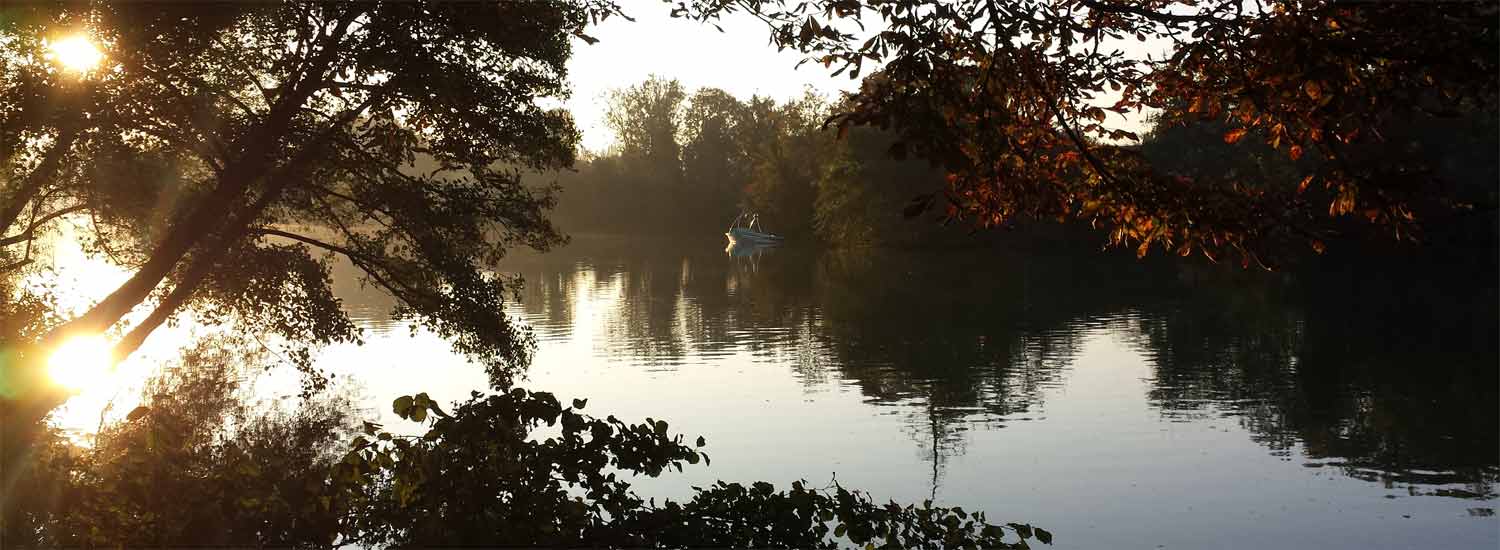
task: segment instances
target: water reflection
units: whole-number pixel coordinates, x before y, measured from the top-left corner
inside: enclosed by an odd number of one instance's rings
[[[1419,272],[1341,272],[1312,276],[1282,285],[1190,285],[1202,298],[1176,301],[1142,322],[1139,333],[1158,373],[1149,398],[1169,416],[1227,415],[1236,417],[1264,446],[1282,453],[1301,446],[1310,466],[1336,467],[1348,476],[1405,487],[1413,494],[1424,492],[1475,498],[1494,498],[1500,450],[1500,430],[1496,417],[1496,299],[1492,276],[1468,266],[1427,265]],[[1465,485],[1424,491],[1422,486]]]
[[[1176,261],[1155,263],[1061,246],[1038,249],[916,252],[818,251],[792,246],[735,255],[716,240],[677,242],[585,237],[556,253],[510,257],[503,268],[524,276],[528,284],[511,312],[532,327],[541,345],[527,385],[578,398],[622,418],[670,418],[675,428],[708,436],[714,466],[636,485],[648,495],[676,497],[716,479],[826,482],[830,477],[899,501],[934,500],[1067,529],[1067,545],[1089,549],[1132,539],[1175,547],[1203,547],[1257,536],[1271,523],[1289,540],[1326,547],[1420,546],[1429,532],[1444,532],[1452,546],[1493,546],[1500,538],[1493,515],[1498,456],[1495,267],[1382,264],[1297,276],[1209,268]],[[360,410],[397,429],[408,425],[389,414],[392,398],[422,390],[449,402],[485,385],[485,375],[432,333],[390,321],[391,299],[360,285],[354,269],[335,263],[333,281],[345,307],[368,332],[364,345],[342,344],[323,349],[316,361],[367,397]],[[70,401],[69,426],[86,431],[134,406],[107,395]],[[191,339],[191,320],[153,337],[135,365],[155,364]],[[294,374],[257,385],[269,398],[296,393]],[[1336,541],[1326,538],[1329,524],[1345,525]]]
[[[985,253],[817,252],[796,247],[719,255],[700,243],[646,246],[625,239],[580,239],[563,253],[518,259],[509,266],[528,281],[518,313],[535,327],[543,347],[587,340],[593,356],[664,372],[698,367],[730,354],[747,353],[753,361],[785,365],[811,391],[832,381],[856,388],[866,402],[906,417],[907,433],[930,463],[935,487],[947,460],[964,452],[969,432],[1046,418],[1047,391],[1064,388],[1086,339],[1102,331],[1141,351],[1151,367],[1146,400],[1165,420],[1190,422],[1231,417],[1273,454],[1301,453],[1304,464],[1421,493],[1493,499],[1497,468],[1495,317],[1493,284],[1451,280],[1440,269],[1416,274],[1347,272],[1312,278],[1237,272],[1174,263],[1148,264],[1129,258],[1030,251]]]

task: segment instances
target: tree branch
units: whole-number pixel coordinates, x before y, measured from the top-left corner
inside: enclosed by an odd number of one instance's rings
[[[70,213],[85,209],[87,205],[74,205],[45,215],[34,221],[22,232],[12,236],[0,238],[0,246],[9,246],[21,242],[30,240],[37,229],[54,219]]]

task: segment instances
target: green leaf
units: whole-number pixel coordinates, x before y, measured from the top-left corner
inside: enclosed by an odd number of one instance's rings
[[[1038,540],[1045,544],[1051,545],[1054,536],[1047,530],[1040,528],[1034,528],[1035,534]]]
[[[703,436],[699,436],[696,441],[696,445],[697,447],[701,447],[706,445],[706,441]]]
[[[654,423],[654,428],[657,434],[665,435],[667,431],[668,427],[668,423],[663,420],[659,420]]]
[[[572,399],[572,405],[574,409],[584,409],[587,403],[587,399]]]

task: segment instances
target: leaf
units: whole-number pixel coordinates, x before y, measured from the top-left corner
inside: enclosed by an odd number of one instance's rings
[[[1314,175],[1310,174],[1301,180],[1297,188],[1297,193],[1300,194],[1304,192],[1315,177]]]
[[[402,396],[397,398],[393,402],[393,412],[402,418],[409,418],[409,412],[413,406],[413,396]]]
[[[1225,133],[1222,140],[1227,144],[1233,144],[1239,141],[1248,132],[1248,128],[1237,128]]]
[[[1040,528],[1034,528],[1035,534],[1038,540],[1045,544],[1051,545],[1054,536],[1047,530]]]
[[[696,441],[696,445],[697,447],[701,447],[706,445],[706,441],[703,436],[699,436]]]
[[[655,432],[664,436],[667,431],[668,427],[668,423],[663,420],[659,420],[655,422],[654,426]]]
[[[579,410],[584,409],[587,403],[587,399],[573,399],[572,404],[573,408]]]
[[[1303,89],[1306,94],[1313,100],[1318,100],[1322,95],[1322,90],[1319,84],[1315,81],[1309,81],[1304,84]]]
[[[132,422],[144,417],[151,411],[150,407],[144,406],[138,406],[131,410],[126,416],[126,421]]]
[[[1289,150],[1289,155],[1292,160],[1298,160],[1302,156],[1303,152],[1303,148],[1299,145],[1292,145]]]

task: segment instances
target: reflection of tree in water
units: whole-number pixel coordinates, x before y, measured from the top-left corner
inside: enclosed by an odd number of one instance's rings
[[[788,366],[809,386],[836,379],[856,385],[868,401],[908,416],[910,434],[933,465],[936,480],[948,458],[964,453],[965,431],[1037,414],[1046,389],[1061,384],[1088,331],[1101,327],[1135,342],[1154,368],[1148,400],[1168,417],[1234,416],[1262,445],[1287,456],[1300,446],[1309,458],[1361,479],[1419,485],[1467,483],[1466,493],[1489,495],[1497,477],[1496,372],[1494,278],[1415,277],[1364,268],[1313,278],[1143,262],[1085,251],[924,253],[775,251],[752,270],[741,269],[714,244],[590,244],[580,240],[568,254],[546,255],[519,268],[528,279],[523,312],[545,340],[547,330],[570,332],[584,300],[601,307],[604,352],[658,365],[694,362],[729,353],[746,353],[759,360]]]
[[[1287,456],[1299,445],[1313,464],[1336,467],[1349,476],[1421,492],[1417,486],[1460,485],[1425,492],[1452,496],[1495,497],[1494,485],[1500,478],[1500,431],[1494,413],[1497,401],[1496,298],[1492,267],[1423,265],[1422,271],[1373,270],[1365,267],[1272,285],[1206,283],[1195,285],[1195,298],[1161,307],[1141,324],[1141,346],[1153,360],[1156,376],[1149,398],[1168,415],[1233,415],[1262,445]]]
[[[564,275],[580,269],[573,261],[541,257],[521,268],[528,281],[523,302],[526,315],[539,332],[572,330],[581,299],[608,304],[606,350],[654,364],[698,361],[702,357],[742,350],[759,360],[790,366],[802,382],[813,386],[834,378],[854,383],[868,400],[909,412],[911,403],[926,403],[927,412],[912,411],[913,436],[935,451],[934,468],[963,450],[963,433],[978,423],[998,423],[999,418],[1028,412],[1039,403],[1043,389],[1059,384],[1090,323],[1073,321],[1106,316],[1124,308],[1128,280],[1138,279],[1139,265],[1126,261],[1127,270],[1112,269],[1091,252],[1088,261],[995,260],[993,254],[939,254],[870,252],[818,253],[795,248],[777,249],[751,269],[714,249],[664,246],[624,247],[616,244],[578,241],[567,258],[587,257],[586,276]],[[1041,300],[1037,296],[1068,295]]]

